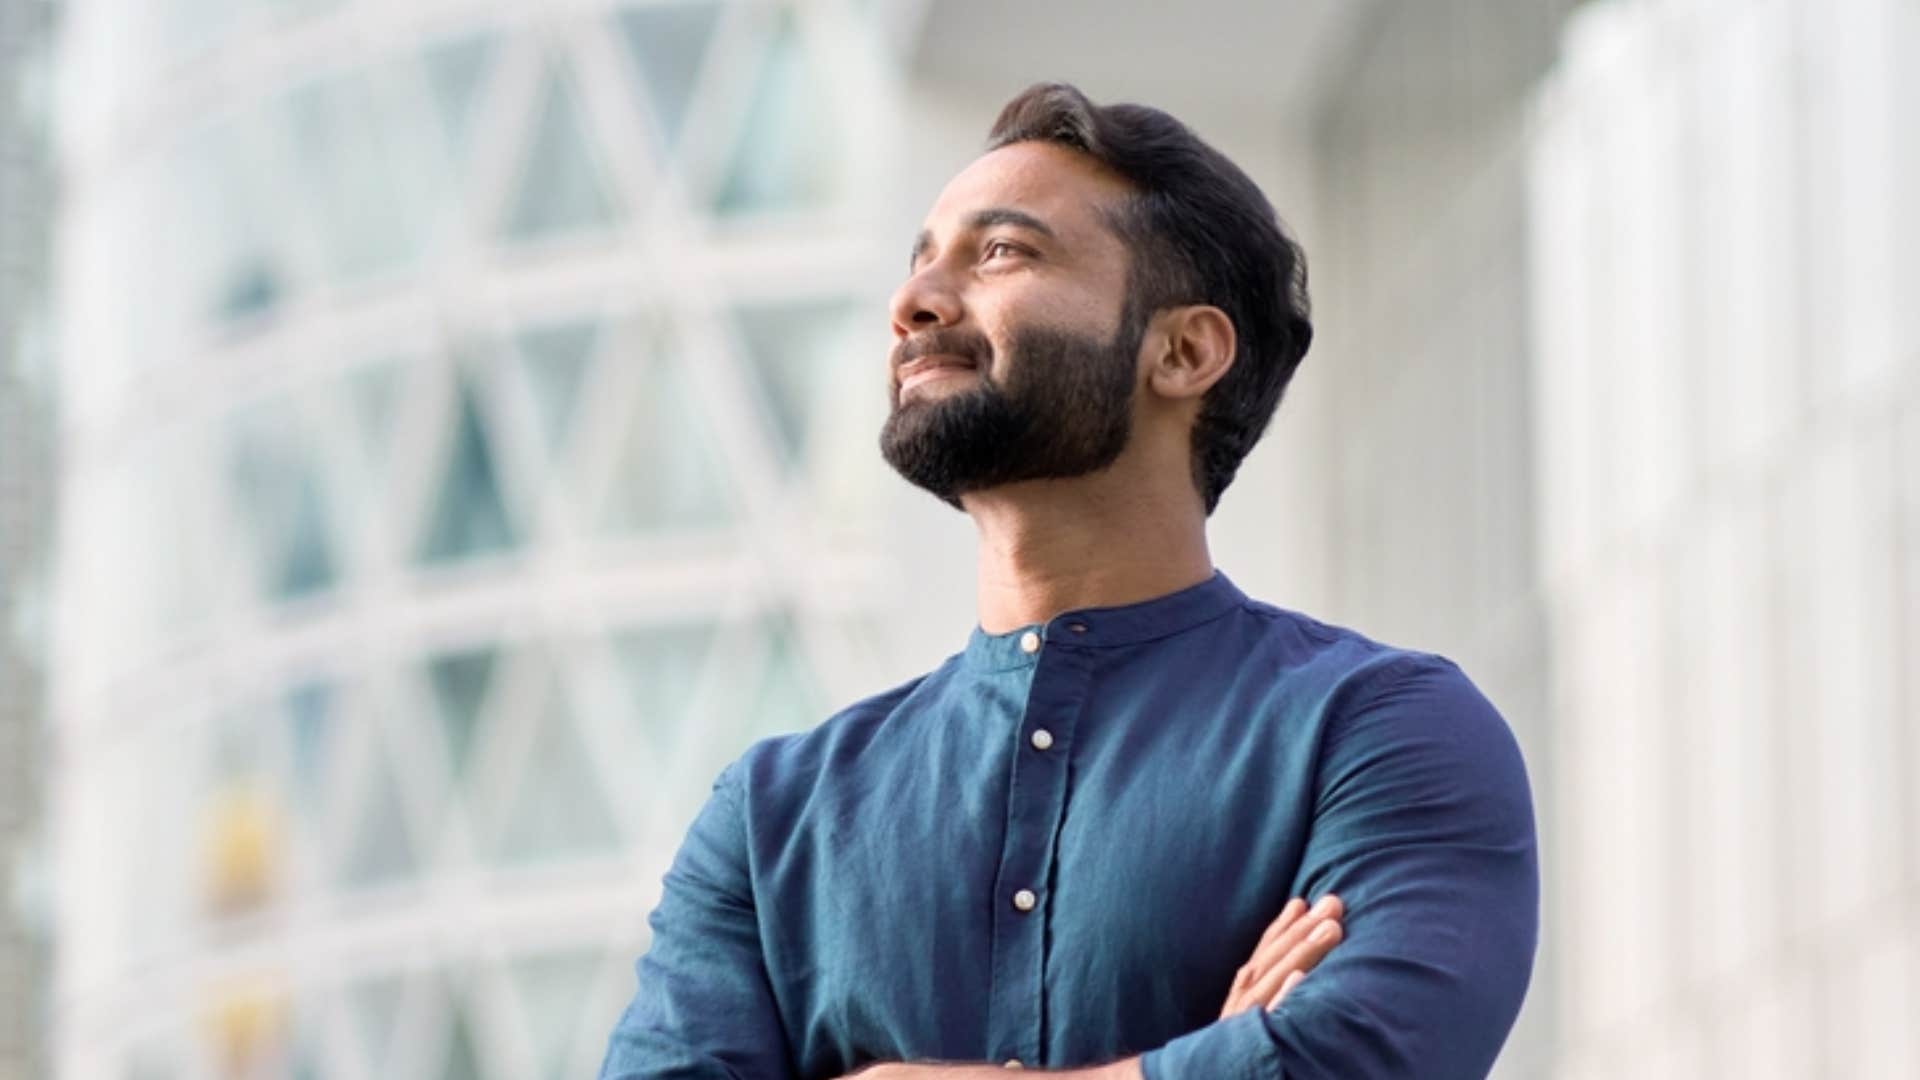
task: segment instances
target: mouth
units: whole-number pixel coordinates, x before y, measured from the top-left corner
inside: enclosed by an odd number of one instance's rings
[[[904,396],[909,390],[942,379],[964,375],[975,370],[976,364],[969,358],[953,354],[930,354],[915,359],[900,366],[896,373],[900,395]]]

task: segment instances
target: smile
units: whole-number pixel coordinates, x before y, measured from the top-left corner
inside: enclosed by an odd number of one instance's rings
[[[899,368],[899,389],[902,395],[914,387],[946,377],[968,374],[974,370],[975,365],[964,357],[949,355],[930,355],[916,359]]]

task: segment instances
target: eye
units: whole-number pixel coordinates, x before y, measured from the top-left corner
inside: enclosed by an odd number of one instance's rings
[[[993,240],[988,243],[983,254],[984,259],[990,261],[1003,256],[1018,256],[1025,253],[1021,248],[1005,240]]]

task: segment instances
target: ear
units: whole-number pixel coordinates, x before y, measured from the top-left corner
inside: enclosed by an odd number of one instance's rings
[[[1148,357],[1147,382],[1154,392],[1168,399],[1197,398],[1205,394],[1232,366],[1237,346],[1237,337],[1231,319],[1219,308],[1208,305],[1192,305],[1166,309],[1155,316],[1154,332],[1146,337],[1154,352]]]

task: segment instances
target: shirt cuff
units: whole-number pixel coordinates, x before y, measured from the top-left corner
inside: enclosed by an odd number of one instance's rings
[[[1144,1080],[1259,1080],[1272,1074],[1267,1064],[1275,1049],[1259,1008],[1254,1008],[1188,1033],[1141,1057],[1140,1065]]]

